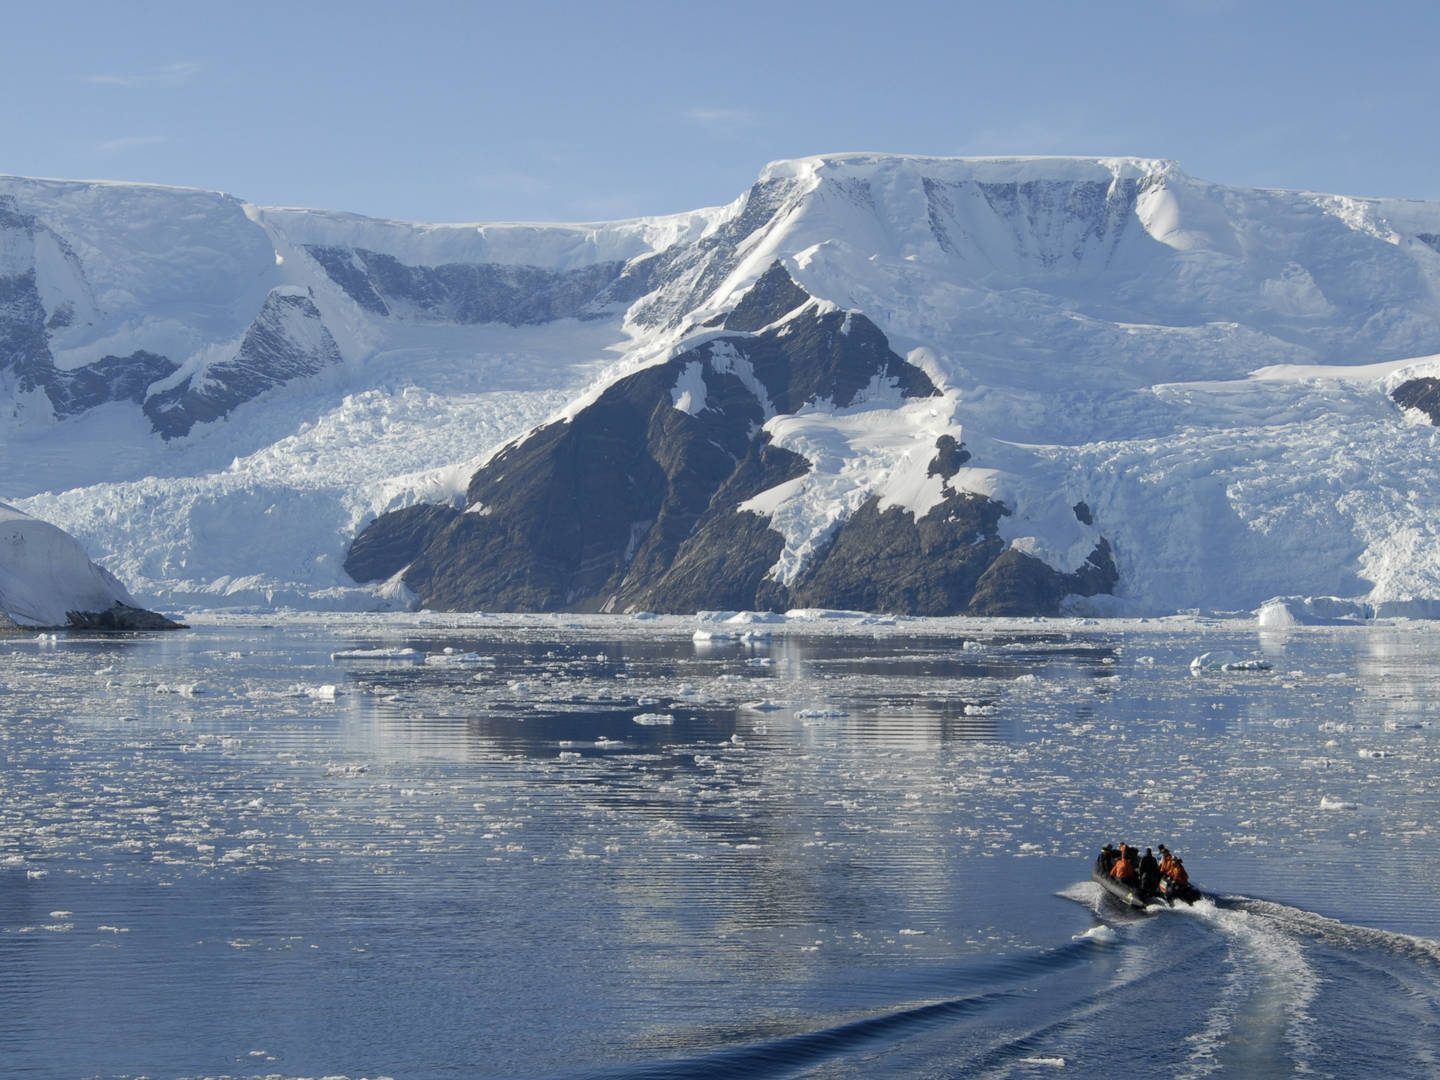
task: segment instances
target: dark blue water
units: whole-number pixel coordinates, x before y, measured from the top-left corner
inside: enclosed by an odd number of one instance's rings
[[[1108,631],[1102,626],[937,634],[933,623],[781,635],[753,642],[693,643],[688,626],[604,620],[408,620],[230,620],[180,635],[130,639],[0,640],[0,1072],[7,1076],[1017,1076],[1108,1071],[1117,1032],[1145,1048],[1146,1061],[1178,1075],[1433,1075],[1440,1013],[1437,886],[1435,640],[1423,631],[1309,632],[1262,640],[1239,630]],[[1119,836],[1173,844],[1220,901],[1139,919],[1107,907],[1084,880],[1096,844]],[[1189,657],[1220,646],[1271,658],[1270,674],[1192,679]],[[380,649],[392,655],[333,659],[335,652]]]

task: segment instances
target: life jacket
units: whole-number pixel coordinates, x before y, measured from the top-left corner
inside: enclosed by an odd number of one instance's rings
[[[1133,864],[1129,861],[1128,856],[1123,856],[1116,864],[1111,872],[1111,876],[1117,880],[1123,881],[1134,876],[1134,869]]]
[[[1178,885],[1185,885],[1189,883],[1188,874],[1183,866],[1177,862],[1172,868],[1170,875],[1173,881]]]
[[[1171,874],[1174,864],[1173,856],[1167,852],[1160,860],[1158,866],[1159,870],[1162,875],[1167,877]]]

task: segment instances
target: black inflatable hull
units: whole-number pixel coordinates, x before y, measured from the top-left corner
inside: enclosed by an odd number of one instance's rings
[[[1152,904],[1164,904],[1163,900],[1157,896],[1145,898],[1137,888],[1125,884],[1092,869],[1092,880],[1118,901],[1132,908],[1143,910]]]
[[[1118,901],[1132,908],[1142,910],[1154,905],[1171,905],[1178,900],[1191,905],[1203,895],[1194,885],[1173,886],[1168,897],[1157,895],[1143,896],[1139,889],[1102,874],[1098,871],[1092,870],[1092,880]]]

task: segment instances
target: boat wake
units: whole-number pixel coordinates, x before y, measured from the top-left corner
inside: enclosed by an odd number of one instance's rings
[[[995,1077],[1101,1073],[1111,1067],[1117,1038],[1144,1055],[1149,1066],[1179,1077],[1246,1077],[1382,1075],[1434,1076],[1440,1066],[1440,942],[1351,925],[1271,901],[1240,896],[1207,897],[1193,904],[1130,913],[1090,882],[1078,882],[1059,895],[1091,908],[1097,922],[1055,949],[938,972],[912,986],[894,985],[895,1006],[841,1016],[832,1023],[778,1033],[774,1027],[732,1031],[718,1047],[697,1034],[693,1052],[587,1075],[608,1080],[669,1077],[776,1076],[872,1077],[938,1074]]]

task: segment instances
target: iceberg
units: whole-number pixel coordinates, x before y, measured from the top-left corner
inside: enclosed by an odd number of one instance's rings
[[[60,528],[0,502],[0,626],[35,628],[67,627],[92,630],[177,629],[181,624],[140,607],[122,584],[108,571],[90,560],[80,542]]]

